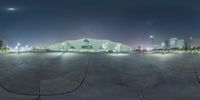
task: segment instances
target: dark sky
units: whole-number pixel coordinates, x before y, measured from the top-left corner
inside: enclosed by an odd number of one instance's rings
[[[149,35],[154,34],[156,42],[160,42],[171,37],[174,37],[186,39],[189,37],[193,37],[196,43],[198,43],[200,38],[200,1],[196,0],[0,0],[0,38],[7,41],[9,45],[14,46],[18,41],[25,45],[27,44],[35,46],[46,46],[49,44],[66,40],[71,39],[77,39],[86,37],[104,39],[108,39],[114,41],[121,42],[130,46],[135,47],[139,45],[148,46],[150,40],[148,39]],[[10,11],[6,8],[16,8],[16,11]]]

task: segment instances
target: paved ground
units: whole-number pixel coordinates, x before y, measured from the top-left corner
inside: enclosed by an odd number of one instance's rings
[[[38,94],[45,95],[40,97],[43,100],[200,100],[200,85],[197,81],[194,72],[193,63],[200,77],[200,54],[164,54],[166,55],[158,54],[86,54],[64,53],[24,53],[19,55],[15,54],[0,54],[0,83],[2,87],[0,90],[0,100],[35,100]],[[61,94],[63,95],[56,95]]]

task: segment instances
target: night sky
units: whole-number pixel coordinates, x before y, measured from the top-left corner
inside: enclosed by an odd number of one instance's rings
[[[139,45],[146,47],[150,44],[149,35],[155,35],[155,41],[160,42],[171,37],[176,37],[180,39],[188,39],[189,37],[193,37],[196,44],[200,45],[200,27],[200,1],[196,0],[0,0],[0,39],[7,41],[8,45],[13,46],[19,42],[23,45],[27,44],[35,46],[46,46],[50,44],[66,40],[77,39],[87,37],[91,38],[104,39],[108,39],[114,41],[123,43],[133,47],[137,47]]]

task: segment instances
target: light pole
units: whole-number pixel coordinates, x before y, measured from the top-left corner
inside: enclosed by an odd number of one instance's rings
[[[163,43],[165,42],[161,43],[163,50],[164,50],[165,43]]]
[[[64,49],[64,45],[66,44],[62,43],[62,46],[63,52],[65,48]]]
[[[150,38],[154,38],[154,36],[152,35],[150,35]]]
[[[149,37],[151,40],[151,44],[153,49],[154,41],[154,37],[155,36],[151,35]]]
[[[18,43],[17,44],[18,54],[20,54],[20,45],[22,44]]]
[[[190,47],[192,50],[193,46],[193,37],[188,38],[190,39]]]

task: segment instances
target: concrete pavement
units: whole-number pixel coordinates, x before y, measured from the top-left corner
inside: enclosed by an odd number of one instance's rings
[[[5,88],[18,94],[23,94],[32,95],[34,96],[26,96],[13,94],[1,88],[0,91],[0,97],[3,100],[34,100],[40,92],[41,95],[61,94],[63,95],[41,96],[41,100],[112,100],[140,100],[144,97],[148,100],[200,100],[200,86],[196,80],[192,64],[196,64],[197,73],[200,77],[200,62],[197,60],[200,58],[199,54],[164,54],[166,55],[158,54],[90,54],[62,53],[23,53],[19,55],[15,54],[2,54],[0,60],[0,84],[5,87]],[[83,79],[86,73],[87,74],[83,83],[80,87],[71,93],[63,94],[72,90],[79,86]],[[142,93],[143,97],[140,97]],[[86,72],[88,67],[88,72]]]

